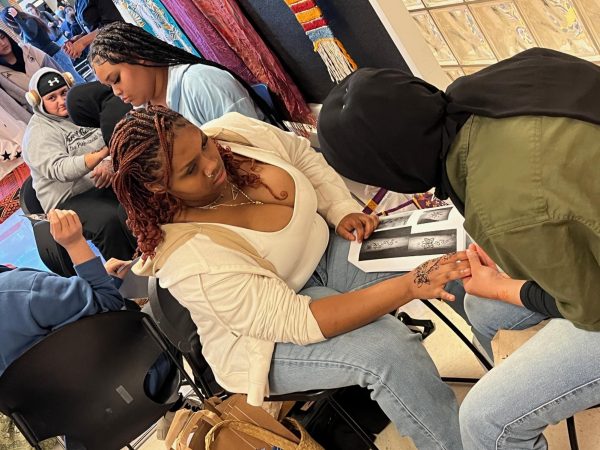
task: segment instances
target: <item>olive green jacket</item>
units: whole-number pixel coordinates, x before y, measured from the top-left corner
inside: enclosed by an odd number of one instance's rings
[[[500,119],[473,116],[465,123],[453,143],[446,160],[448,178],[455,192],[465,205],[465,228],[477,243],[513,278],[534,281],[555,298],[562,315],[582,329],[600,331],[600,126],[574,119],[536,116],[523,116]]]

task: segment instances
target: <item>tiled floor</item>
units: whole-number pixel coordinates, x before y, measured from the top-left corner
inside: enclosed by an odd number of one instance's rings
[[[436,321],[436,331],[426,341],[425,345],[443,376],[466,377],[480,377],[485,373],[479,363],[470,352],[449,329],[434,316],[422,303],[416,301],[406,306],[410,316],[421,318],[429,318]],[[600,409],[579,413],[576,417],[576,422],[580,450],[600,450]],[[376,443],[380,450],[415,450],[414,446],[409,438],[400,436],[393,425],[389,425],[379,436]],[[569,450],[569,446],[566,428],[564,421],[548,428],[545,434],[548,440],[550,450]],[[470,334],[466,324],[447,305],[437,302],[440,309],[448,316],[466,333]],[[142,446],[140,450],[165,450],[164,443],[152,437]],[[453,389],[460,403],[471,387],[465,385],[452,385]]]

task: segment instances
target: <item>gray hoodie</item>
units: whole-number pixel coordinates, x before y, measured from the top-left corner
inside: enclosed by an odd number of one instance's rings
[[[64,118],[46,113],[41,106],[35,106],[33,115],[27,127],[23,141],[23,158],[30,168],[34,188],[38,199],[46,212],[57,207],[65,201],[94,187],[94,181],[90,178],[91,172],[86,166],[84,159],[85,154],[99,150],[106,145],[98,128],[80,127],[72,123],[68,117]],[[44,67],[34,74],[30,83],[30,88],[36,86],[40,76],[46,72],[55,70]]]

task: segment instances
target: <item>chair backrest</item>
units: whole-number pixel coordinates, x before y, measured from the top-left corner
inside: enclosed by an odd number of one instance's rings
[[[99,314],[85,318],[56,330],[33,346],[9,366],[0,378],[0,411],[13,419],[32,444],[53,436],[65,435],[68,441],[80,443],[88,450],[118,450],[145,431],[169,409],[170,404],[160,404],[147,397],[144,387],[144,379],[162,351],[147,330],[149,317],[141,312],[119,311]],[[172,388],[176,391],[179,387],[177,382]]]
[[[158,278],[150,277],[148,284],[148,297],[153,316],[158,327],[167,338],[184,356],[191,368],[194,376],[207,398],[220,393],[224,390],[217,384],[209,365],[202,354],[202,348],[196,326],[192,319],[189,311],[179,303],[175,297],[168,290],[159,286]]]
[[[36,193],[33,187],[32,182],[32,178],[30,175],[24,182],[20,190],[20,206],[22,210],[26,214],[39,214],[44,213],[42,206],[37,198]]]

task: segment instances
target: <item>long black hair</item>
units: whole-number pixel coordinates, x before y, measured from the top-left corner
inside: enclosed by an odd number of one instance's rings
[[[17,65],[20,61],[24,65],[24,60],[23,51],[16,41],[7,33],[4,30],[0,29],[0,38],[5,37],[9,40],[13,54],[15,54],[17,61]],[[0,63],[6,63],[5,59],[0,55]]]
[[[22,11],[17,11],[17,15],[20,19],[25,20],[31,19],[35,21],[40,29],[44,31],[47,35],[51,32],[46,22],[39,17]],[[7,18],[13,19],[12,22],[16,24],[20,30],[20,26],[7,12]],[[6,12],[10,8],[17,8],[11,7],[6,8]],[[14,26],[10,25],[12,29],[12,27]]]
[[[275,112],[252,88],[248,83],[235,73],[215,62],[194,55],[180,48],[169,44],[161,40],[137,26],[122,22],[114,22],[105,26],[99,31],[90,48],[89,59],[90,64],[101,64],[105,62],[112,64],[124,63],[152,67],[162,67],[183,64],[202,64],[214,67],[231,74],[248,92],[251,98],[271,123],[283,129],[287,129]]]

